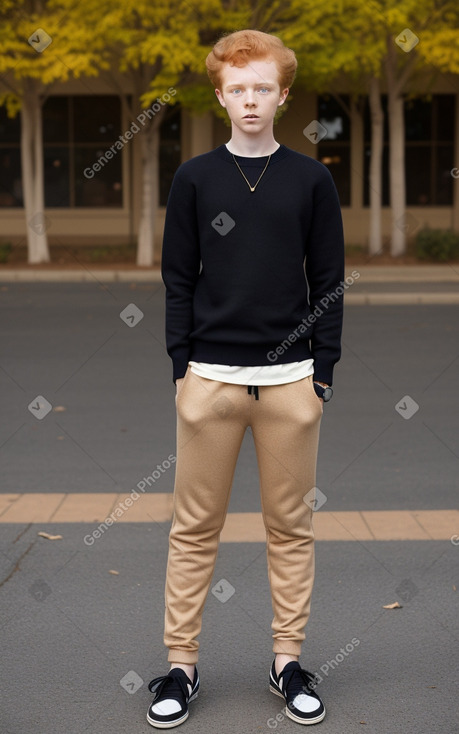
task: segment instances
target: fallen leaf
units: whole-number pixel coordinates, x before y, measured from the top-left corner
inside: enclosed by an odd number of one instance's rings
[[[387,605],[383,605],[383,608],[388,609],[402,608],[402,604],[401,606],[398,602],[394,602],[394,603]]]
[[[115,575],[119,575],[119,572],[116,570],[109,570],[109,573]]]
[[[62,412],[66,411],[66,407],[61,405],[57,405],[59,406],[55,406],[53,409],[54,412]]]
[[[457,589],[455,585],[453,585],[453,591],[457,591]]]
[[[366,725],[366,722],[365,721],[361,721],[358,723]]]
[[[63,538],[63,536],[61,535],[52,535],[48,533],[41,531],[36,534],[49,540],[58,540]]]
[[[430,689],[434,689],[437,687],[435,686],[426,686]]]

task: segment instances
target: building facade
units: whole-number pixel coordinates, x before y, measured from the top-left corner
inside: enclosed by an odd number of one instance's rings
[[[125,133],[131,129],[132,121],[123,110],[120,97],[101,82],[91,82],[91,88],[76,81],[51,90],[43,107],[43,134],[46,214],[50,222],[48,233],[50,244],[133,244],[136,240],[141,194],[141,159],[139,135],[134,132],[127,141]],[[320,160],[329,167],[338,189],[343,213],[346,245],[367,245],[369,226],[369,189],[368,178],[371,131],[368,102],[363,98],[360,112],[352,105],[346,92],[320,95],[302,91],[294,85],[288,111],[274,127],[277,141]],[[405,100],[405,147],[408,229],[409,236],[425,226],[459,231],[459,198],[457,181],[459,176],[459,97],[452,79],[444,76],[429,95]],[[228,141],[231,129],[211,112],[196,117],[177,105],[170,109],[161,127],[160,142],[160,187],[157,214],[157,253],[160,248],[167,196],[174,172],[181,162]],[[8,119],[5,108],[0,108],[0,242],[24,242],[26,230],[22,196],[20,154],[20,118]],[[382,189],[383,201],[383,237],[389,237],[390,225],[387,124],[386,120]],[[95,162],[119,140],[125,141],[95,175],[90,175]],[[326,135],[315,143],[303,132],[314,119],[326,130]]]

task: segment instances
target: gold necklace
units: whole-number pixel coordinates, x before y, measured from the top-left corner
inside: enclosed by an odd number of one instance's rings
[[[252,186],[243,172],[236,159],[234,155],[235,154],[232,154],[234,161],[236,164],[243,177],[247,183],[252,193],[254,192],[257,186],[264,174],[268,166],[272,154],[269,155],[268,160],[259,178],[255,184],[256,185]]]

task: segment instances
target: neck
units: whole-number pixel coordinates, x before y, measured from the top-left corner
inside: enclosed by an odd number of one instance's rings
[[[260,157],[269,155],[274,153],[280,146],[274,138],[272,129],[268,129],[265,134],[255,136],[251,135],[246,135],[233,126],[231,139],[225,144],[230,153],[246,157]]]

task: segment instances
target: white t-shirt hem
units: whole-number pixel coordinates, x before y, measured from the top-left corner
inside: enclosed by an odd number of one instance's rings
[[[314,362],[312,358],[302,361],[276,365],[248,366],[241,366],[213,364],[191,361],[189,363],[192,372],[204,378],[234,384],[262,386],[284,384],[300,380],[314,373]]]

